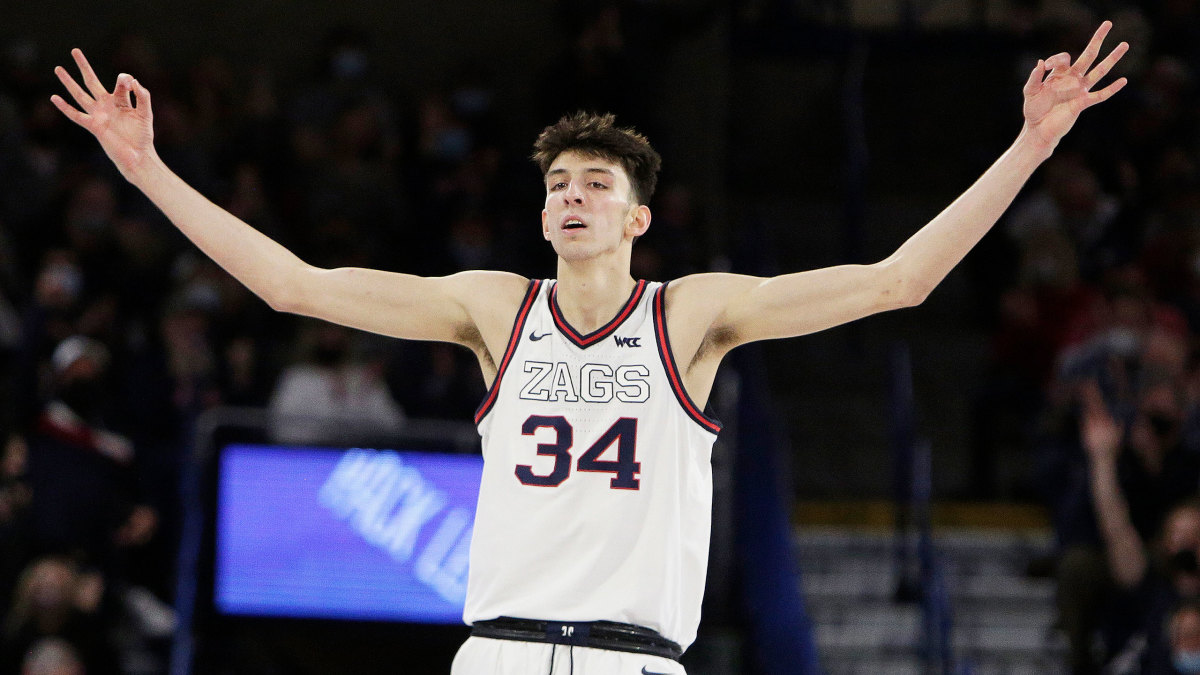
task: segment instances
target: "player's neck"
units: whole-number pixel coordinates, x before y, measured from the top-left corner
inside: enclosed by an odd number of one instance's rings
[[[618,313],[631,294],[636,284],[630,273],[628,265],[606,265],[593,261],[570,263],[559,258],[556,300],[567,322],[577,331],[586,334],[604,326]]]

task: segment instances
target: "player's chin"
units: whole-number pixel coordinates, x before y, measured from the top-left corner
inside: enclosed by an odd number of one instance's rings
[[[578,241],[569,241],[559,240],[551,243],[558,257],[566,261],[571,262],[586,260],[596,256],[595,246]]]

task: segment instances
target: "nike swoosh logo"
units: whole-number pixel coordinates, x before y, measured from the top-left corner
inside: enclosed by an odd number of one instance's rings
[[[532,341],[538,341],[550,335],[552,333],[545,333],[541,335],[536,335],[533,331],[529,335],[529,339]]]
[[[651,671],[647,670],[647,666],[643,666],[642,671],[641,671],[643,675],[671,675],[668,673],[662,673],[655,671]]]

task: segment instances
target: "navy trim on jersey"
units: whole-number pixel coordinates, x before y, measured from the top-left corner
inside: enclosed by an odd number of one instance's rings
[[[496,376],[484,399],[474,414],[475,423],[478,425],[494,405],[501,380],[516,348],[525,323],[542,282],[541,280],[532,280],[516,316],[510,338],[502,359],[498,367]]]
[[[653,316],[659,356],[663,364],[674,394],[686,413],[704,429],[714,434],[718,434],[722,427],[720,421],[713,417],[706,415],[694,402],[685,390],[674,359],[666,329],[665,306],[666,282],[656,290],[653,300]]]
[[[564,318],[557,302],[557,283],[551,290],[548,302],[555,325],[576,346],[584,349],[600,342],[615,331],[631,314],[644,294],[647,284],[646,280],[639,280],[625,304],[613,319],[602,327],[585,336],[577,332]]]

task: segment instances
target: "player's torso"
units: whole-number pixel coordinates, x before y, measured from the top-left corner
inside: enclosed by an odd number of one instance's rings
[[[691,642],[703,587],[711,506],[710,450],[719,426],[696,409],[677,384],[679,379],[663,337],[665,326],[658,283],[640,282],[621,311],[603,328],[583,336],[566,323],[555,301],[553,282],[535,282],[521,310],[497,377],[476,418],[484,441],[485,468],[472,547],[466,618],[469,622],[501,615],[558,620],[609,620],[648,625],[683,643]]]

